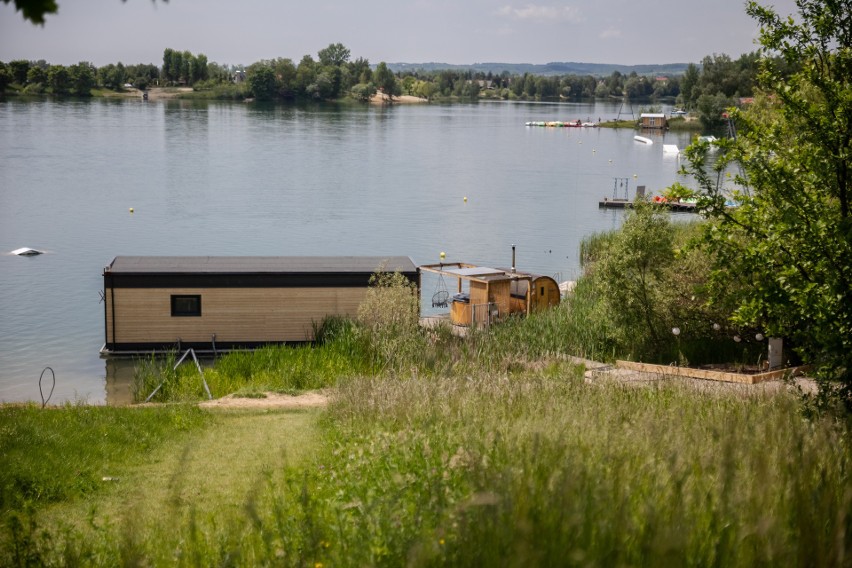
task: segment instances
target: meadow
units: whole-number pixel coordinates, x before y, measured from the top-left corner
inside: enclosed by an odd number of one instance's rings
[[[537,370],[452,377],[356,377],[340,380],[328,409],[307,411],[205,412],[187,404],[128,409],[6,407],[1,413],[4,496],[2,545],[3,565],[290,565],[294,566],[671,565],[846,565],[852,552],[849,424],[833,416],[803,417],[801,403],[794,395],[722,389],[703,393],[685,385],[632,386],[609,382],[586,384],[579,368],[567,363],[552,363]],[[59,488],[48,491],[21,490],[46,484],[47,478]]]

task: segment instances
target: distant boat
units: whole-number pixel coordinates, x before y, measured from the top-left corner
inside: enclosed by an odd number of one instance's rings
[[[650,139],[646,137],[640,136],[636,135],[638,136],[634,136],[634,140],[645,144],[652,145],[653,141]]]
[[[669,144],[664,144],[663,147],[663,153],[675,154],[679,154],[679,149],[677,145]]]
[[[684,116],[688,114],[687,112],[681,109],[673,109],[670,113],[670,115],[674,117],[676,116],[680,117]]]

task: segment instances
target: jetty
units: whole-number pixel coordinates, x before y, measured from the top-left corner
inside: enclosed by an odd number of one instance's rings
[[[593,122],[582,122],[579,120],[565,122],[561,121],[529,121],[524,124],[528,127],[552,127],[559,128],[563,127],[576,128],[593,128],[598,126],[598,124]]]
[[[626,209],[633,208],[635,201],[628,200],[629,184],[629,178],[618,178],[614,178],[613,193],[612,198],[605,197],[599,201],[599,208],[616,209]],[[684,212],[695,212],[696,202],[671,201],[661,196],[655,196],[650,200],[654,204],[666,208],[673,211]],[[646,188],[643,184],[636,187],[635,198],[644,198],[646,194]]]
[[[661,200],[653,200],[652,203],[670,210],[680,212],[695,212],[696,204],[687,202],[676,202]],[[634,208],[634,201],[630,201],[625,199],[609,199],[605,197],[599,201],[599,208],[624,209]]]

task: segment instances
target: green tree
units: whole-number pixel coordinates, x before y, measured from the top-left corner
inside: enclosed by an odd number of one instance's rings
[[[774,10],[749,1],[746,12],[761,24],[762,70],[757,81],[765,91],[748,110],[734,112],[740,135],[722,146],[726,153],[716,158],[713,167],[707,165],[707,148],[701,145],[689,148],[690,167],[702,190],[701,208],[715,220],[705,238],[718,261],[715,274],[718,296],[729,293],[731,281],[738,283],[732,318],[737,324],[754,326],[768,335],[788,337],[806,362],[816,364],[824,393],[838,391],[848,408],[852,411],[852,34],[849,26],[850,0],[797,0],[798,19],[780,17]],[[717,181],[732,163],[743,169],[737,180],[742,189],[733,193],[741,205],[734,210],[724,207],[731,191]],[[798,69],[785,77],[774,56]]]
[[[0,93],[1,95],[12,82],[12,75],[10,70],[8,66],[0,61]]]
[[[673,230],[666,213],[649,204],[638,202],[636,207],[627,216],[621,229],[615,235],[594,267],[594,277],[600,286],[601,296],[607,307],[605,311],[612,321],[616,341],[627,351],[634,355],[642,353],[655,359],[667,350],[671,340],[664,308],[667,304],[667,290],[663,284],[668,267],[674,262]]]
[[[316,67],[316,63],[310,55],[304,55],[296,69],[295,83],[297,95],[303,95],[307,92],[308,86],[316,82],[316,76],[317,72]]]
[[[350,50],[340,43],[332,44],[318,52],[319,61],[321,65],[338,67],[346,64],[349,60],[350,54]]]
[[[176,80],[173,68],[174,50],[170,48],[165,48],[163,56],[162,75],[164,81],[169,82]]]
[[[9,66],[14,82],[22,86],[26,84],[27,80],[27,75],[30,68],[30,64],[29,61],[23,60],[15,60],[9,62]]]
[[[194,84],[197,82],[206,80],[208,77],[208,60],[206,55],[202,54],[199,54],[194,57],[192,64],[191,79],[191,83]]]
[[[256,63],[247,68],[247,79],[249,87],[254,97],[258,100],[271,100],[275,98],[277,91],[277,85],[273,69],[268,65],[264,63]]]
[[[96,76],[97,70],[91,63],[85,62],[81,62],[73,65],[69,68],[69,73],[71,86],[75,94],[79,96],[91,96],[91,91],[96,85]]]
[[[724,122],[724,115],[733,104],[733,100],[727,97],[724,93],[719,92],[713,95],[707,94],[703,94],[698,97],[696,104],[696,109],[698,113],[699,119],[706,130],[711,130],[719,128]]]
[[[291,59],[285,58],[278,58],[270,62],[276,78],[276,82],[278,90],[278,95],[282,98],[291,98],[295,97],[297,88],[296,81],[297,70]]]
[[[48,79],[46,70],[41,67],[37,66],[32,66],[29,70],[27,74],[27,83],[32,84],[39,84],[44,85],[47,83]]]
[[[372,71],[368,60],[364,58],[357,58],[356,60],[348,63],[350,74],[350,76],[355,83],[370,83],[372,79]]]
[[[59,95],[64,95],[69,93],[71,86],[71,77],[68,69],[60,65],[51,65],[47,71],[48,77],[48,84],[54,94]]]
[[[697,102],[697,98],[694,94],[694,90],[697,85],[700,75],[698,68],[695,64],[690,63],[685,71],[680,83],[680,87],[681,105],[691,110]]]
[[[362,102],[369,102],[376,92],[375,86],[371,83],[357,83],[350,91],[353,97]]]
[[[392,100],[393,97],[401,94],[401,88],[396,79],[396,77],[392,71],[388,68],[385,62],[379,62],[375,71],[373,79],[378,89],[379,89]]]

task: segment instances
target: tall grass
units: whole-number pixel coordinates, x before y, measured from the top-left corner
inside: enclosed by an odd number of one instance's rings
[[[230,394],[251,394],[267,391],[288,393],[334,386],[341,377],[377,373],[377,367],[352,321],[334,318],[324,323],[317,331],[318,343],[314,345],[268,346],[252,351],[234,352],[222,355],[214,361],[203,363],[203,375],[214,397]],[[200,400],[206,396],[200,374],[190,359],[174,370],[176,359],[174,352],[162,357],[153,357],[138,361],[135,380],[135,399],[140,402],[162,384],[153,400],[157,402]]]
[[[335,560],[352,564],[531,565],[657,565],[710,564],[729,566],[802,562],[823,565],[843,562],[852,552],[852,487],[847,473],[852,461],[847,428],[830,420],[803,422],[794,397],[723,393],[701,396],[686,388],[637,388],[614,385],[589,387],[571,372],[554,376],[547,373],[440,380],[362,380],[346,384],[331,411],[334,436],[327,478],[318,477],[315,491],[333,500],[329,517],[345,520],[324,536],[345,545],[328,553]]]
[[[245,498],[245,509],[213,516],[196,514],[180,526],[114,524],[97,538],[67,533],[61,543],[45,544],[39,560],[60,565],[69,552],[84,550],[95,566],[126,557],[154,565],[172,564],[396,566],[573,565],[845,565],[852,554],[852,488],[848,474],[852,461],[848,426],[829,418],[803,420],[795,397],[722,391],[699,394],[689,388],[584,384],[578,370],[565,366],[518,373],[449,378],[362,378],[342,381],[324,422],[325,441],[308,467],[268,471]]]
[[[102,485],[102,476],[115,474],[114,468],[123,467],[127,459],[149,450],[170,437],[201,427],[207,416],[194,407],[174,406],[151,408],[123,409],[108,407],[69,404],[60,408],[42,409],[36,405],[14,406],[0,406],[0,511],[5,512],[26,502],[42,504],[83,496]]]
[[[140,463],[149,452],[167,441],[184,436],[204,426],[210,416],[194,407],[173,405],[168,407],[127,409],[69,404],[63,407],[43,409],[35,405],[17,406],[0,406],[0,566],[35,566],[45,564],[43,550],[59,535],[37,525],[34,513],[53,504],[91,497],[109,485],[108,481]],[[71,550],[66,548],[61,556],[50,561],[64,565],[62,558]]]

